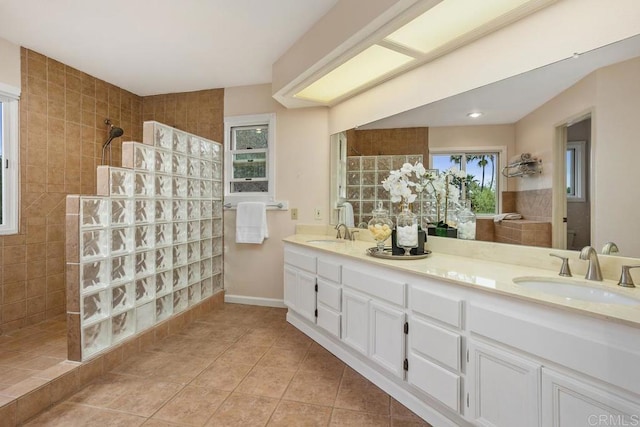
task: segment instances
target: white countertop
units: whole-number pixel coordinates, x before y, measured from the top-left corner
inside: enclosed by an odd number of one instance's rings
[[[517,277],[530,276],[564,280],[572,282],[586,282],[586,285],[602,289],[640,300],[640,288],[625,288],[618,286],[616,281],[590,282],[579,276],[565,279],[558,276],[556,271],[440,253],[436,251],[424,259],[414,260],[391,260],[378,258],[367,255],[366,249],[376,245],[370,242],[360,241],[314,243],[309,240],[331,240],[331,236],[312,234],[296,234],[283,239],[286,242],[387,267],[396,270],[439,279],[457,285],[500,294],[554,307],[578,312],[587,315],[611,320],[640,328],[640,304],[632,306],[591,302],[557,296],[528,289],[514,283],[513,279]]]

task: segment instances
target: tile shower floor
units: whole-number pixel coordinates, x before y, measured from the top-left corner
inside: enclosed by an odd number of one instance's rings
[[[64,314],[41,323],[5,334],[0,336],[0,395],[7,393],[11,396],[11,390],[19,383],[32,377],[39,378],[50,368],[67,359],[66,320]]]
[[[223,308],[213,311],[187,327],[179,334],[171,335],[153,347],[129,359],[83,389],[27,422],[27,426],[228,426],[328,426],[428,426],[425,422],[286,322],[284,309],[225,304]],[[56,349],[57,341],[50,345]]]

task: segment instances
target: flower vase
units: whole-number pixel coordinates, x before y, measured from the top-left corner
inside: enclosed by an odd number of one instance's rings
[[[403,248],[405,256],[409,256],[412,248],[418,248],[418,217],[409,209],[409,205],[405,203],[401,212],[397,215],[396,232],[397,246]]]

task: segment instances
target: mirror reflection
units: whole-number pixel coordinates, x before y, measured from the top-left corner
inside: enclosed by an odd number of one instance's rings
[[[463,191],[477,217],[476,240],[577,250],[589,244],[602,251],[640,258],[640,225],[636,218],[640,208],[637,167],[640,156],[640,123],[635,116],[640,110],[640,35],[536,70],[331,136],[334,159],[332,194],[335,222],[353,222],[354,226],[367,224],[378,201],[395,216],[400,207],[392,202],[380,182],[404,163],[422,162],[425,167],[442,171],[454,166],[467,172],[467,179]],[[442,206],[436,207],[432,197],[422,192],[412,206],[423,228],[436,225]]]

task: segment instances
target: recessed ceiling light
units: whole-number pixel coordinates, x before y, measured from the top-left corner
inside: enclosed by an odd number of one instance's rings
[[[471,112],[467,114],[468,117],[473,118],[477,118],[483,115],[483,113],[481,112]]]

